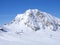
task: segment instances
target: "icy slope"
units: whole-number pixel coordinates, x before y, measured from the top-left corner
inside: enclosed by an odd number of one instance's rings
[[[53,16],[52,15],[45,12],[40,11],[37,9],[31,9],[27,10],[25,13],[21,14],[18,14],[15,18],[15,19],[10,22],[11,23],[5,24],[4,25],[0,27],[0,41],[1,39],[0,44],[4,45],[10,45],[8,44],[13,45],[14,44],[15,45],[60,45],[59,41],[60,43],[60,34],[59,36],[60,32],[60,19]],[[7,42],[8,42],[8,43],[7,44]],[[15,43],[13,43],[13,42],[14,42]],[[3,43],[4,43],[5,44],[3,44]]]

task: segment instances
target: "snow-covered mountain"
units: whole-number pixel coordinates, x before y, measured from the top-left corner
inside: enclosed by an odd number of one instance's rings
[[[60,19],[51,15],[51,14],[44,12],[41,11],[37,9],[30,9],[25,12],[26,13],[21,14],[17,14],[17,15],[14,20],[13,20],[9,23],[8,24],[4,24],[4,25],[0,27],[0,41],[1,39],[0,44],[4,45],[14,45],[12,44],[17,45],[60,45],[59,41],[60,43]],[[8,42],[8,43],[7,44],[7,42]],[[5,44],[3,44],[3,43],[4,43]]]

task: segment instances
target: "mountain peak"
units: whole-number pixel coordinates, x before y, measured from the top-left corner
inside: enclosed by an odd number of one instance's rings
[[[40,10],[36,9],[28,9],[26,12],[26,13],[31,12],[38,12]]]
[[[28,9],[25,13],[21,14],[18,14],[12,22],[12,23],[8,25],[13,25],[13,27],[16,27],[14,25],[18,25],[18,27],[21,27],[22,24],[22,27],[27,27],[31,28],[33,30],[37,31],[38,30],[42,30],[40,29],[46,30],[46,28],[49,30],[54,30],[54,31],[58,30],[59,24],[60,26],[59,19],[56,18],[50,14],[49,14],[45,12],[40,11],[37,9]],[[24,25],[25,26],[23,26],[23,25]],[[11,28],[12,28],[12,27],[11,26]]]
[[[25,12],[27,16],[28,15],[39,13],[41,12],[37,9],[29,9]]]
[[[8,27],[12,29],[14,29],[11,27],[14,27],[16,29],[14,30],[19,29],[21,28],[20,27],[27,27],[31,28],[31,30],[35,30],[35,31],[43,29],[46,30],[46,29],[50,30],[54,30],[54,31],[58,30],[58,28],[60,24],[59,20],[60,21],[58,18],[57,18],[53,16],[52,15],[45,12],[40,11],[37,9],[29,9],[24,13],[22,14],[18,14],[15,18],[11,23],[8,24],[10,25],[3,25],[4,29],[6,27],[7,28]],[[16,28],[15,24],[16,25],[17,25],[19,28]],[[23,26],[21,26],[21,25],[22,25]],[[28,28],[26,28],[26,29],[27,29]]]

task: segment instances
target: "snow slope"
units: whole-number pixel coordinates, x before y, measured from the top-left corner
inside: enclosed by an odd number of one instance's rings
[[[22,14],[18,14],[15,18],[15,19],[10,22],[11,23],[5,24],[2,26],[0,26],[0,45],[60,45],[59,41],[60,43],[60,19],[51,15],[51,14],[44,12],[41,11],[37,9],[30,9],[26,11],[26,12]]]

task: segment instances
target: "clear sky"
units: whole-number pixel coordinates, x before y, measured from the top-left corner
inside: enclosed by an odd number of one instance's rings
[[[0,25],[10,22],[13,18],[14,19],[17,14],[25,12],[27,9],[39,9],[39,10],[47,12],[55,16],[60,18],[60,0],[0,0]]]

